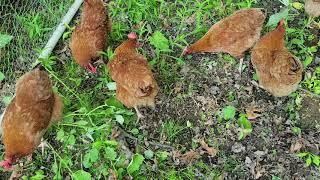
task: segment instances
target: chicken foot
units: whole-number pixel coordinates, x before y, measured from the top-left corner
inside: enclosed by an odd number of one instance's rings
[[[137,106],[134,107],[134,108],[136,112],[138,119],[137,117],[136,125],[138,123],[140,119],[144,118],[144,117],[139,110]]]
[[[49,147],[46,141],[46,139],[45,141],[42,137],[40,144],[39,143],[38,148],[41,148],[42,155],[43,157],[44,153],[45,148]],[[31,154],[27,156],[27,161],[30,162],[33,160],[32,155],[33,154]]]
[[[244,58],[240,58],[239,71],[240,77],[242,73],[242,69]]]
[[[49,147],[47,141],[42,138],[41,141],[41,142],[38,147],[41,148],[42,155],[44,155],[44,152],[45,148]]]
[[[21,171],[23,170],[18,166],[20,165],[16,165],[14,166],[13,166],[11,175],[9,179],[10,180],[12,180],[19,179],[22,175]]]

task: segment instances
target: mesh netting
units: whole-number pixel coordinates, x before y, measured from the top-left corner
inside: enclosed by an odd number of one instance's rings
[[[14,80],[17,74],[23,73],[31,67],[32,62],[34,62],[42,48],[43,48],[56,26],[67,11],[73,1],[74,0],[0,0],[0,34],[7,34],[13,36],[12,41],[4,48],[0,49],[0,69],[6,76],[6,80]]]

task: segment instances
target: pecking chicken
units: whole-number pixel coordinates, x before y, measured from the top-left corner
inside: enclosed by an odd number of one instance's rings
[[[76,61],[79,65],[85,67],[89,72],[96,73],[96,68],[91,64],[99,57],[98,52],[103,51],[106,45],[107,36],[111,31],[111,21],[107,13],[102,0],[84,0],[84,5],[80,21],[81,21],[79,25],[77,25],[72,35],[70,45],[71,50],[72,54]]]
[[[301,62],[289,52],[285,46],[285,31],[284,20],[281,20],[278,25],[276,29],[268,33],[259,40],[254,47],[251,54],[252,60],[253,65],[256,70],[259,81],[259,86],[266,90],[276,97],[286,96],[297,89],[298,85],[302,78],[302,74],[303,68]]]
[[[265,18],[265,16],[261,9],[255,8],[248,9],[239,10],[235,12],[230,16],[226,18],[221,20],[217,23],[213,25],[205,35],[199,40],[193,44],[185,48],[182,55],[194,53],[204,53],[202,52],[216,53],[221,52],[228,53],[233,56],[240,59],[240,68],[243,61],[244,52],[253,46],[256,41],[260,38],[260,34]]]
[[[306,0],[305,3],[305,10],[307,13],[308,14],[313,17],[317,17],[320,16],[320,0]]]
[[[8,170],[12,169],[12,164],[21,158],[32,154],[32,153],[40,143],[42,137],[46,131],[51,125],[53,123],[60,120],[63,112],[63,103],[59,95],[53,92],[51,82],[46,71],[41,70],[37,68],[29,72],[28,72],[18,79],[16,86],[16,95],[8,106],[3,114],[3,118],[1,123],[3,143],[5,147],[5,160],[0,163],[1,166]]]
[[[123,103],[126,107],[131,108],[133,107],[137,112],[138,120],[144,116],[139,112],[138,107],[143,106],[155,107],[155,97],[159,90],[157,83],[154,78],[151,70],[148,65],[147,59],[136,51],[139,45],[137,41],[137,35],[134,33],[130,33],[128,36],[128,40],[124,41],[120,46],[116,48],[114,59],[107,64],[110,74],[113,80],[117,83],[116,98]]]

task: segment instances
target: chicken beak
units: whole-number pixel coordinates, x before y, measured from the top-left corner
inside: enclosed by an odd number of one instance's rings
[[[85,67],[88,71],[92,73],[96,73],[96,71],[97,67],[95,67],[90,63],[86,66]]]
[[[187,54],[188,54],[188,47],[185,47],[183,51],[180,56],[181,57]]]

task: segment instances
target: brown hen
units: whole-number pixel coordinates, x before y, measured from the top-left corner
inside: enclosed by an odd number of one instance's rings
[[[305,3],[305,10],[309,15],[313,17],[317,17],[320,16],[320,0],[306,0]]]
[[[111,30],[111,20],[110,20],[103,3],[102,0],[84,0],[84,5],[79,25],[75,29],[72,35],[70,45],[71,50],[72,54],[76,61],[79,65],[84,67],[91,72],[94,73],[96,72],[96,67],[93,66],[92,63],[94,61],[99,57],[98,52],[103,51],[106,45],[107,37]]]
[[[108,63],[107,67],[112,78],[117,84],[116,96],[119,101],[123,103],[126,107],[130,108],[134,107],[137,113],[138,120],[144,116],[139,112],[138,107],[143,106],[155,107],[155,97],[159,90],[157,83],[154,78],[151,70],[148,65],[147,59],[145,57],[138,53],[136,48],[139,46],[137,40],[137,35],[134,33],[130,33],[128,36],[129,39],[122,43],[120,46],[116,48],[114,57],[112,61]]]
[[[301,62],[289,52],[285,46],[285,33],[284,20],[281,20],[278,25],[276,29],[268,33],[257,42],[252,51],[251,58],[252,56],[252,63],[257,73],[259,80],[259,86],[266,90],[276,97],[286,96],[288,95],[297,89],[298,85],[302,78],[302,74],[303,68]]]
[[[15,96],[4,112],[1,126],[3,142],[5,147],[5,159],[0,165],[6,169],[11,169],[12,164],[16,162],[18,159],[31,154],[40,143],[42,137],[51,124],[61,119],[63,111],[63,103],[59,95],[53,92],[52,85],[47,72],[43,71],[37,68],[19,78],[16,85],[16,92]]]
[[[241,64],[245,51],[252,47],[256,41],[260,38],[260,34],[265,18],[265,16],[261,9],[255,8],[246,9],[238,10],[228,17],[221,20],[212,26],[206,34],[199,40],[190,46],[185,48],[183,54],[198,53],[208,52],[212,53],[216,53],[221,52],[228,53],[233,56],[237,58],[241,58]]]

